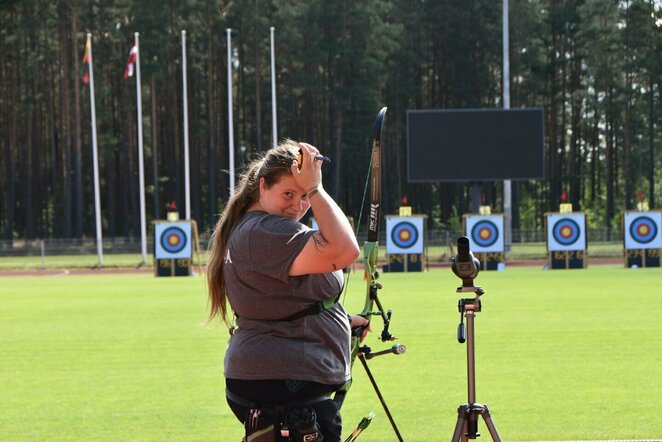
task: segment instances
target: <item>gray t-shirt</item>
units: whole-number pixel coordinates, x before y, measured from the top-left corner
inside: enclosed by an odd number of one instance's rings
[[[240,219],[231,235],[224,256],[224,274],[229,302],[238,316],[236,330],[229,343],[225,356],[225,374],[227,378],[250,380],[281,379],[304,380],[330,384],[342,384],[350,378],[350,328],[347,314],[339,303],[330,309],[292,321],[279,320],[302,310],[317,302],[334,298],[341,292],[343,285],[342,271],[289,277],[289,268],[314,231],[302,224],[293,220],[260,212],[248,212]]]

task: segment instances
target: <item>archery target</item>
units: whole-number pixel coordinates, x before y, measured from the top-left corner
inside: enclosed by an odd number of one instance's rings
[[[172,223],[158,223],[155,227],[155,255],[157,259],[167,259],[188,258],[192,258],[191,235],[191,223],[187,222],[174,222]]]
[[[579,225],[574,220],[570,219],[561,219],[554,224],[552,231],[553,238],[560,244],[565,246],[569,246],[575,243],[579,239],[580,231]]]
[[[489,215],[479,216],[465,215],[465,220],[466,234],[470,241],[470,247],[473,252],[486,253],[500,253],[504,251],[503,226],[503,215]]]
[[[629,231],[631,236],[634,240],[643,244],[650,243],[657,235],[657,227],[653,220],[648,217],[643,216],[639,217],[632,221]]]
[[[625,249],[651,249],[662,248],[662,212],[631,212],[624,215],[624,225]]]
[[[181,228],[177,227],[168,227],[162,234],[160,239],[162,248],[169,253],[179,253],[185,246],[187,242],[186,236],[184,232]]]
[[[585,223],[585,215],[582,213],[570,214],[548,214],[547,225],[547,231],[548,251],[554,251],[585,250],[586,246]]]
[[[415,217],[387,217],[386,224],[387,238],[386,250],[388,254],[399,254],[403,253],[410,254],[414,254],[423,253],[423,248],[424,244],[423,237],[423,217]]]
[[[413,224],[409,222],[399,222],[391,231],[391,239],[396,246],[404,249],[408,249],[417,242],[418,238],[418,232]]]

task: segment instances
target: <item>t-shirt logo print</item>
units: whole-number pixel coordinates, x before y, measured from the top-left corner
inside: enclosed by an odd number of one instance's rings
[[[231,265],[232,261],[230,253],[230,252],[229,248],[226,252],[224,259],[224,263],[226,264],[230,263]]]

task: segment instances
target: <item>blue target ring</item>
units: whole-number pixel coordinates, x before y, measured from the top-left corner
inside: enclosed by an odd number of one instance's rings
[[[580,237],[580,226],[572,219],[565,218],[556,222],[552,230],[553,239],[558,242],[560,245],[567,246],[574,244]]]
[[[629,229],[632,239],[640,243],[645,244],[653,241],[656,237],[658,232],[656,224],[654,220],[646,216],[639,216],[632,221]]]
[[[471,239],[477,246],[484,247],[489,247],[496,243],[499,237],[499,228],[492,222],[487,220],[483,220],[476,223],[471,230]]]
[[[398,247],[402,249],[406,249],[412,247],[417,243],[419,235],[417,228],[413,224],[409,222],[403,221],[395,225],[391,231],[391,238],[394,244]]]
[[[162,247],[166,252],[171,253],[177,253],[181,251],[186,247],[187,241],[187,237],[185,232],[181,228],[173,226],[165,229],[161,235],[160,242]]]

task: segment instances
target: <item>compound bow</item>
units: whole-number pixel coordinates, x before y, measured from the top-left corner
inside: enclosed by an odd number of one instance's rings
[[[366,296],[363,310],[358,314],[370,320],[372,316],[381,316],[383,323],[383,329],[380,335],[380,340],[384,342],[396,340],[389,330],[392,310],[385,312],[378,297],[378,291],[383,286],[376,280],[380,277],[377,268],[379,228],[380,227],[381,201],[381,142],[382,128],[387,108],[383,107],[378,113],[373,130],[370,179],[370,198],[367,239],[364,244],[363,251],[363,261],[367,278]],[[406,346],[399,344],[394,344],[391,348],[376,352],[366,345],[360,346],[361,336],[366,327],[358,327],[352,331],[351,348],[351,364],[352,368],[357,355],[364,367],[398,438],[402,442],[400,434],[387,406],[368,367],[366,360],[385,354],[403,354],[406,350]],[[352,378],[336,394],[334,398],[340,408],[351,385]],[[378,310],[373,310],[376,304]]]

